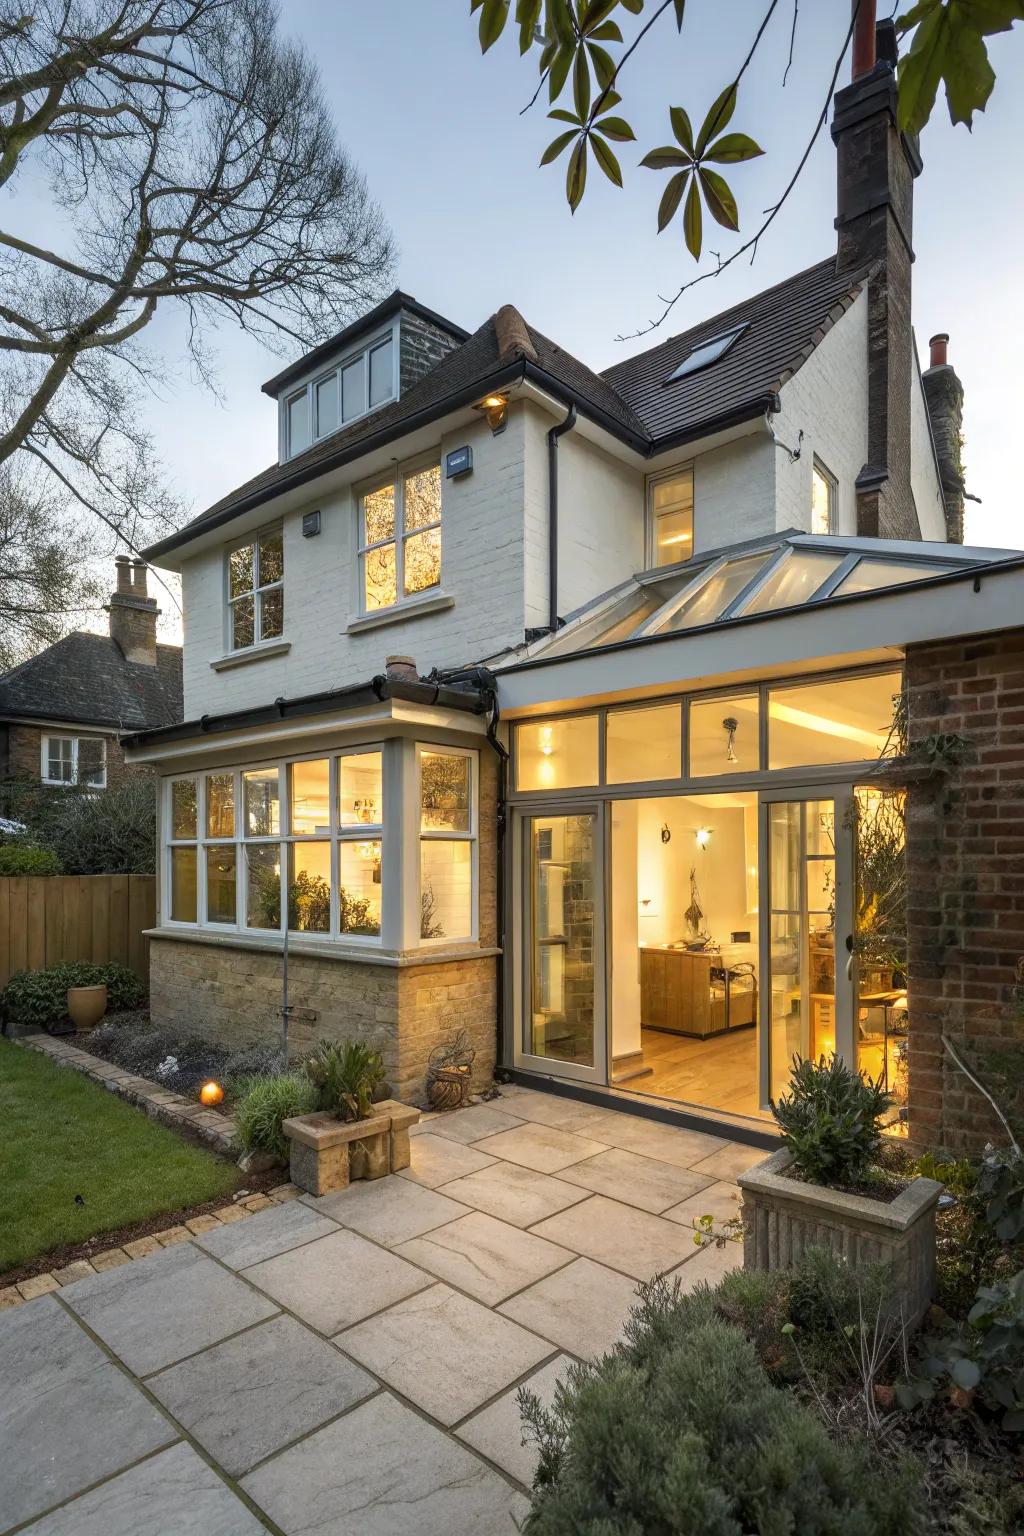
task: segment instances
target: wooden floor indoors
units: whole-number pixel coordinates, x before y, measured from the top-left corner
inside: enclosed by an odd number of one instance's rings
[[[651,1072],[620,1085],[624,1090],[749,1116],[762,1117],[758,1102],[757,1035],[755,1027],[743,1028],[704,1041],[646,1027],[642,1031],[643,1063]]]

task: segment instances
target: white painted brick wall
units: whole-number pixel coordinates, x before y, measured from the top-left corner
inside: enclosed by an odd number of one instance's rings
[[[936,469],[925,398],[919,367],[915,360],[911,388],[911,484],[923,539],[948,542],[944,506],[938,474]]]
[[[709,452],[694,457],[694,552],[698,553],[775,531],[775,454],[767,434],[758,427],[747,434]]]

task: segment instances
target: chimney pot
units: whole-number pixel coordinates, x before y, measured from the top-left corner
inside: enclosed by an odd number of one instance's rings
[[[116,579],[116,589],[118,593],[131,594],[131,559],[127,556],[120,555],[115,557]]]
[[[948,362],[947,351],[949,339],[948,333],[938,333],[930,338],[930,367],[934,368],[946,366]]]
[[[417,667],[413,657],[406,655],[392,655],[386,657],[386,674],[389,679],[398,681],[413,682],[420,681]]]
[[[145,561],[138,559],[133,561],[132,586],[133,595],[144,597],[148,596],[147,587],[147,569]]]
[[[851,79],[855,81],[873,70],[876,63],[876,0],[852,0],[854,17],[852,72]]]

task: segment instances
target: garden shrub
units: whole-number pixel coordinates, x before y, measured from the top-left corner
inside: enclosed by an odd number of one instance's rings
[[[71,987],[105,984],[108,990],[108,1011],[113,1012],[138,1008],[146,998],[146,986],[133,971],[117,963],[95,964],[79,962],[61,964],[38,971],[22,971],[13,975],[0,996],[0,1006],[6,1017],[16,1023],[44,1027],[57,1023],[67,1018],[66,991]]]
[[[660,1279],[643,1288],[624,1340],[595,1366],[571,1365],[549,1411],[525,1389],[520,1395],[525,1421],[541,1451],[532,1507],[524,1528],[529,1536],[763,1536],[912,1536],[921,1530],[919,1471],[910,1459],[881,1466],[866,1441],[835,1441],[798,1397],[773,1385],[744,1333],[715,1314],[720,1298],[703,1287],[686,1297]],[[748,1300],[741,1287],[732,1300]]]
[[[56,854],[50,849],[26,844],[8,843],[0,846],[0,876],[53,876],[62,874],[62,867]]]
[[[955,1406],[968,1407],[976,1397],[987,1411],[1000,1418],[1002,1429],[1015,1434],[1024,1434],[1024,1270],[1001,1283],[980,1287],[966,1321],[922,1342],[920,1373],[898,1389],[901,1403],[908,1408],[931,1399],[940,1388],[948,1391]]]
[[[147,774],[132,774],[100,793],[62,789],[57,795],[50,791],[54,803],[45,809],[45,826],[40,840],[53,849],[67,873],[85,875],[111,873],[132,874],[153,874],[155,867],[156,829],[156,779]]]
[[[880,1151],[882,1118],[893,1102],[880,1084],[867,1081],[840,1058],[823,1056],[817,1061],[795,1058],[788,1094],[770,1104],[797,1173],[814,1184],[837,1186],[857,1186],[865,1183]]]
[[[370,1111],[375,1094],[385,1080],[385,1069],[380,1053],[360,1041],[335,1042],[325,1039],[320,1041],[313,1052],[304,1063],[304,1072],[316,1091],[316,1109],[338,1113],[343,1120],[365,1119]]]
[[[316,1106],[316,1088],[304,1073],[290,1072],[271,1076],[257,1076],[238,1084],[239,1097],[235,1112],[238,1141],[244,1150],[270,1153],[285,1163],[288,1159],[288,1143],[281,1128],[285,1119],[311,1112]]]

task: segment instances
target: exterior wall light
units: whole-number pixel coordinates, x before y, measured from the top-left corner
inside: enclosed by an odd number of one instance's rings
[[[495,434],[503,430],[507,424],[508,404],[508,397],[499,393],[493,393],[484,397],[474,408],[483,414],[491,430]]]

